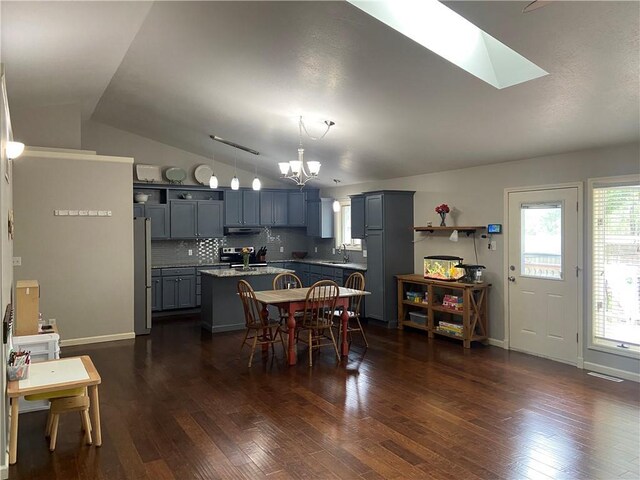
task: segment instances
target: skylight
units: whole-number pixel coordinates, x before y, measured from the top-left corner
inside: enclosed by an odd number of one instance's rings
[[[436,0],[348,0],[351,4],[480,79],[499,89],[508,87],[547,75],[547,72],[479,28],[455,12]]]

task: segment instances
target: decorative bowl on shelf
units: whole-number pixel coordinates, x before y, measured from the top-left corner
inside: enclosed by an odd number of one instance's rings
[[[308,252],[304,251],[292,251],[292,253],[291,254],[294,259],[304,259],[308,254]]]
[[[148,200],[149,196],[150,195],[140,192],[136,192],[134,195],[134,201],[137,203],[144,204]]]

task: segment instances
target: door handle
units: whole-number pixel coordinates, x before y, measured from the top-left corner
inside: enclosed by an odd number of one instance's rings
[[[508,276],[508,281],[513,282],[515,282],[516,278],[513,276]]]

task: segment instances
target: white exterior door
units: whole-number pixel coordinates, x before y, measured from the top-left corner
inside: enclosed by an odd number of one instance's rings
[[[577,365],[578,348],[578,188],[558,188],[508,193],[508,267],[509,344],[512,349]]]

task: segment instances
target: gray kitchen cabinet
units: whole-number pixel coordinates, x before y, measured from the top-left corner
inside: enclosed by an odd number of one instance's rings
[[[225,212],[224,219],[224,226],[230,226],[234,227],[243,226],[260,226],[260,192],[251,190],[230,190],[225,192],[224,208]]]
[[[322,198],[317,201],[309,201],[307,204],[307,235],[312,237],[325,238],[333,238],[334,234],[334,213],[332,207],[333,199],[329,198]]]
[[[223,235],[224,202],[220,201],[197,201],[197,208],[196,236],[199,238],[211,238],[222,237]]]
[[[365,197],[365,229],[374,229],[379,230],[384,228],[383,201],[383,194],[367,194]]]
[[[289,191],[287,196],[288,204],[288,216],[287,225],[293,227],[302,227],[306,226],[306,193],[304,192]]]
[[[269,226],[287,226],[288,218],[288,197],[286,191],[260,191],[260,225]]]
[[[365,199],[364,195],[358,195],[354,196],[351,196],[351,238],[364,239],[365,237]]]
[[[409,191],[382,191],[365,193],[366,225],[365,236],[368,254],[366,278],[366,290],[372,293],[366,297],[366,317],[386,323],[390,327],[397,327],[397,296],[395,275],[413,272],[414,247],[413,240],[413,196],[415,192]]]
[[[223,214],[223,201],[210,200],[202,201],[190,200],[175,200],[170,202],[170,238],[206,238],[221,237],[223,234],[223,226],[222,222]]]
[[[166,310],[184,308],[191,308],[195,307],[196,301],[196,276],[195,275],[177,276],[168,276],[162,277],[162,309]]]
[[[197,202],[188,200],[176,200],[170,202],[170,234],[171,238],[196,238],[197,209]]]
[[[168,206],[165,204],[147,204],[145,207],[145,216],[150,219],[151,223],[150,227],[151,231],[151,239],[166,239],[170,237],[170,218]]]
[[[163,308],[163,302],[162,304],[163,299],[162,292],[163,286],[161,277],[152,278],[152,311],[161,311]]]
[[[134,204],[133,207],[133,217],[136,218],[144,217],[145,215],[145,205],[143,204]]]

